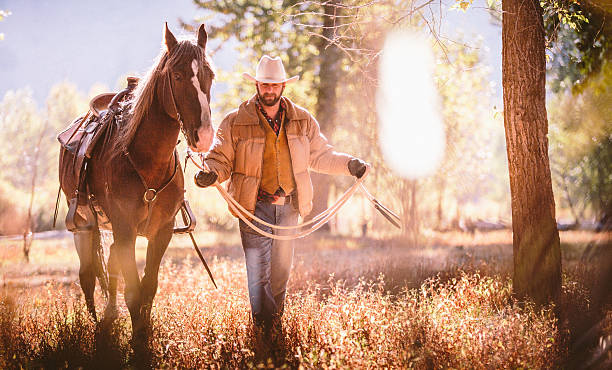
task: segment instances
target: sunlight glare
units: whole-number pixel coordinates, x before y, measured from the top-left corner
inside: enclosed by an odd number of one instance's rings
[[[396,172],[403,177],[414,179],[432,174],[438,166],[443,156],[445,140],[440,113],[439,101],[434,79],[434,57],[429,43],[425,39],[409,33],[393,33],[388,35],[384,46],[379,73],[380,86],[377,95],[378,114],[380,127],[380,145],[386,162]]]

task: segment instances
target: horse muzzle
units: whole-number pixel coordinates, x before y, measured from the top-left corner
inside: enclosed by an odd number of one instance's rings
[[[215,134],[211,124],[206,125],[202,125],[199,129],[194,130],[194,140],[195,144],[193,147],[190,143],[191,150],[198,152],[204,152],[208,151],[212,143]]]

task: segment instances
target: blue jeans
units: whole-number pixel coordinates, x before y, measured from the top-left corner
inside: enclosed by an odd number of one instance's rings
[[[239,223],[242,243],[246,262],[249,294],[253,320],[256,325],[269,328],[272,324],[282,316],[287,283],[289,278],[292,262],[294,245],[293,241],[284,241],[276,240],[260,235],[240,219]],[[298,212],[290,202],[283,205],[275,205],[265,202],[257,201],[254,215],[271,224],[288,226],[297,224]],[[253,221],[255,225],[267,232],[277,235],[290,235],[293,230],[276,230]]]

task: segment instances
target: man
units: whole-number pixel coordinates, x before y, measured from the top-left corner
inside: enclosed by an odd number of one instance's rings
[[[228,191],[243,207],[261,219],[271,224],[288,226],[298,224],[298,214],[304,218],[312,209],[313,188],[308,170],[332,174],[352,175],[360,178],[366,170],[366,163],[346,154],[335,152],[321,132],[318,123],[310,113],[282,95],[285,85],[297,80],[298,76],[287,78],[281,59],[264,55],[259,62],[254,76],[244,72],[245,77],[255,83],[256,94],[225,117],[220,126],[212,146],[204,158],[211,172],[200,171],[195,177],[196,184],[201,187],[211,186],[215,181],[223,182],[229,178]],[[279,325],[283,310],[286,288],[293,259],[293,241],[282,241],[259,235],[240,219],[239,225],[246,262],[250,301],[254,323],[266,332]],[[272,229],[255,222],[255,225],[272,234]]]

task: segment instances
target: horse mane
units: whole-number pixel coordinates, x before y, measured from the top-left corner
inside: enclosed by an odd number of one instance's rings
[[[210,72],[210,78],[213,79],[215,74],[212,64],[203,50],[193,40],[181,40],[170,54],[164,45],[162,49],[151,67],[140,81],[133,93],[133,97],[125,104],[128,108],[128,118],[125,123],[120,127],[116,137],[114,143],[110,149],[110,160],[119,154],[128,151],[128,147],[133,140],[138,129],[152,105],[155,95],[155,91],[157,84],[167,77],[167,66],[173,67],[186,60],[189,62],[194,59],[200,60],[203,64]]]

